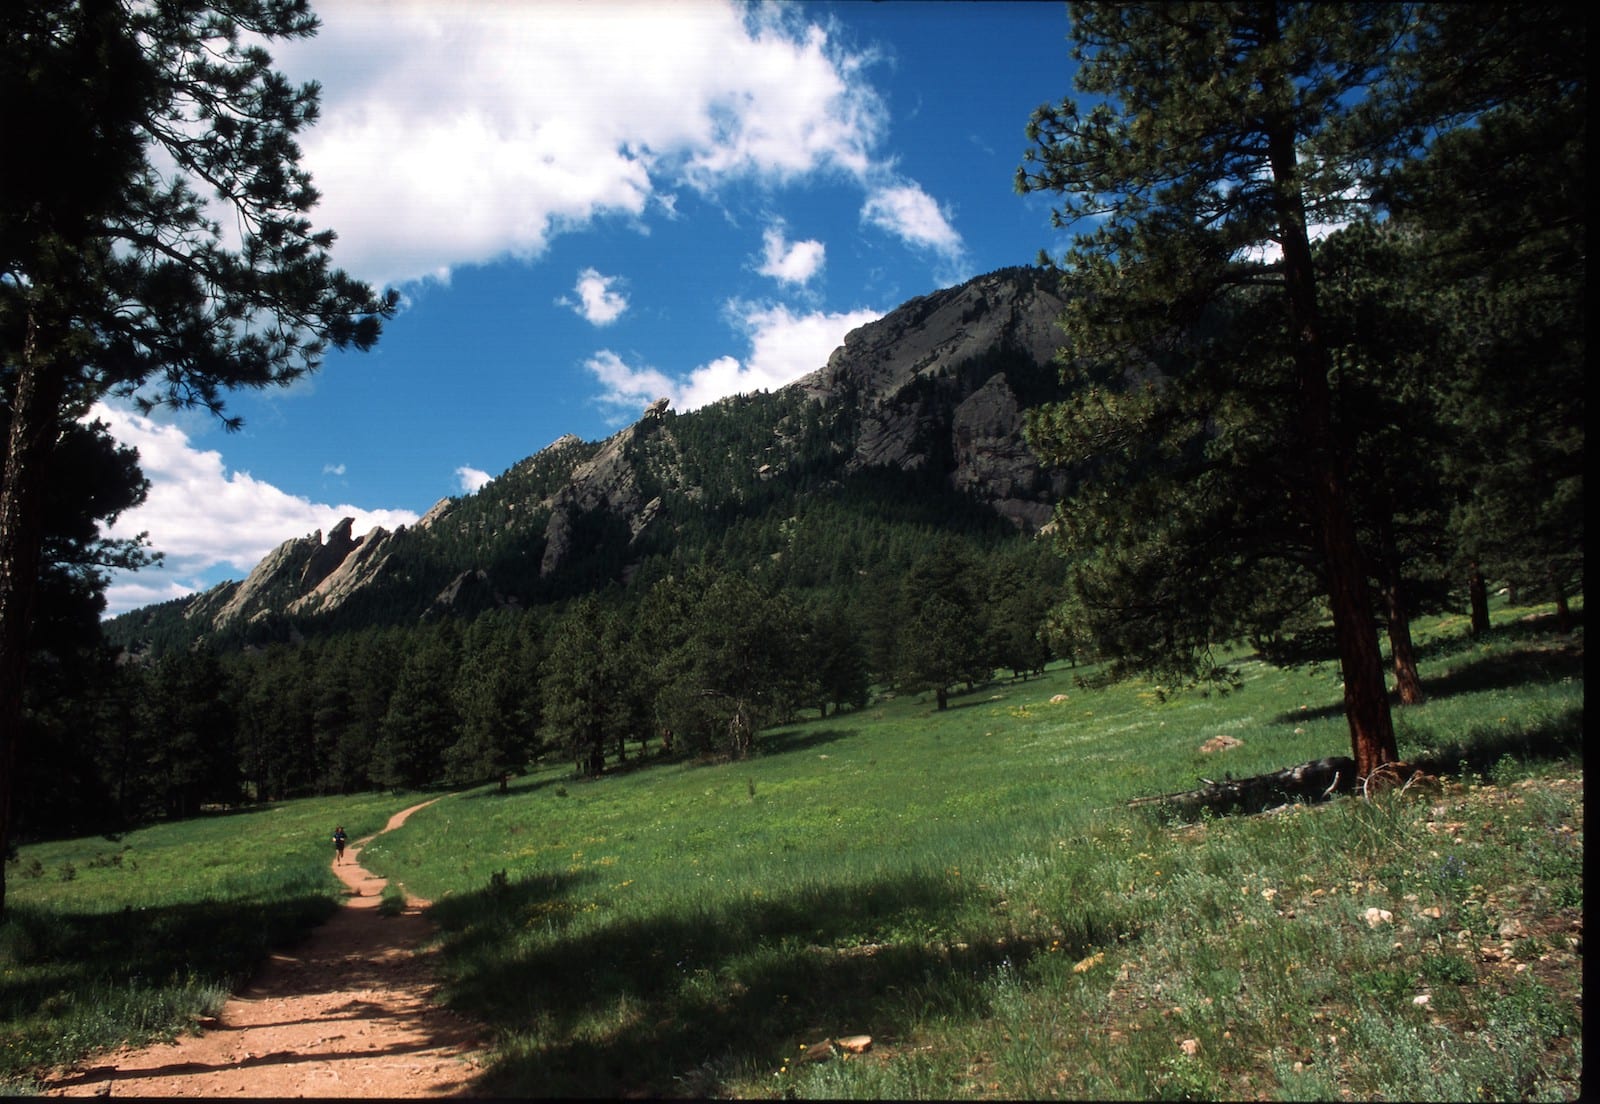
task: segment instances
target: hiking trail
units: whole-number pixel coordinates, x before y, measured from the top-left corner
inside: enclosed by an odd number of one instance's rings
[[[386,882],[358,864],[362,845],[402,824],[428,801],[394,814],[381,832],[350,843],[343,863],[331,867],[352,893],[344,906],[298,945],[272,954],[254,980],[226,1003],[218,1016],[200,1021],[200,1034],[92,1057],[47,1079],[41,1088],[50,1096],[229,1097],[418,1097],[471,1095],[471,1081],[480,1071],[481,1028],[433,1001],[437,989],[425,956],[418,951],[432,930],[422,911],[429,902],[408,895],[400,915],[384,916],[378,908]]]

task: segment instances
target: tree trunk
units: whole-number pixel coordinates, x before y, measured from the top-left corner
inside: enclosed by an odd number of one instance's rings
[[[1203,787],[1194,790],[1132,799],[1127,802],[1128,807],[1165,806],[1190,817],[1200,811],[1253,813],[1292,802],[1320,800],[1334,793],[1351,793],[1355,787],[1354,761],[1344,757],[1330,757],[1290,768],[1241,779],[1227,778],[1223,783],[1202,778]]]
[[[1565,635],[1572,633],[1572,618],[1566,593],[1559,581],[1554,570],[1549,568],[1547,575],[1556,609],[1558,632]]]
[[[1399,556],[1392,533],[1386,524],[1383,531],[1384,571],[1382,595],[1384,601],[1391,655],[1399,702],[1403,705],[1421,704],[1424,697],[1409,627],[1409,616],[1405,605],[1399,565]]]
[[[1409,617],[1398,606],[1397,597],[1389,587],[1385,589],[1385,600],[1389,605],[1388,634],[1399,702],[1403,705],[1421,704],[1424,698],[1409,627]]]
[[[936,704],[937,710],[942,711],[947,709],[948,703],[948,688],[942,685],[936,688]]]
[[[1349,509],[1342,456],[1334,433],[1328,357],[1316,302],[1315,272],[1306,222],[1293,128],[1286,120],[1269,129],[1269,157],[1278,192],[1287,315],[1307,459],[1309,515],[1320,536],[1344,686],[1344,699],[1358,781],[1398,756],[1366,573],[1361,567],[1355,528]],[[1276,29],[1269,16],[1267,34],[1274,37]]]
[[[64,385],[59,373],[42,362],[35,320],[28,318],[21,359],[18,366],[0,490],[0,915],[5,907],[4,863],[10,846],[16,776],[23,739],[24,703],[30,636],[42,551],[42,490],[45,486]]]
[[[1476,637],[1486,634],[1490,627],[1486,584],[1476,560],[1472,560],[1469,565],[1469,575],[1468,579],[1470,614],[1470,635]]]

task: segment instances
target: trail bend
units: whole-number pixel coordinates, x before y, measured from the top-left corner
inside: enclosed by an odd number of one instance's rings
[[[428,800],[394,814],[381,832],[352,842],[333,871],[351,892],[344,906],[297,946],[273,954],[253,981],[227,1002],[216,1018],[200,1023],[201,1033],[141,1048],[126,1048],[53,1074],[43,1086],[46,1096],[405,1098],[472,1095],[472,1080],[481,1070],[481,1028],[434,1002],[437,990],[423,946],[432,929],[422,912],[429,902],[408,895],[402,913],[386,917],[377,909],[386,882],[359,864],[361,848],[379,835],[399,828],[414,813],[434,802]]]

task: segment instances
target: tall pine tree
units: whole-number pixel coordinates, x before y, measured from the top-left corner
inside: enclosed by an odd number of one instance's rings
[[[0,166],[0,391],[11,409],[0,484],[0,853],[9,831],[26,670],[43,540],[43,497],[52,480],[52,444],[101,397],[120,394],[148,404],[200,407],[222,415],[224,390],[285,384],[317,366],[328,345],[367,348],[395,304],[330,266],[331,232],[315,232],[306,214],[317,200],[294,137],[317,116],[318,88],[288,84],[256,41],[307,36],[318,26],[302,0],[173,0],[154,5],[127,0],[12,0],[0,22],[0,147],[8,151]],[[237,248],[225,243],[221,222],[241,235]]]
[[[1349,451],[1335,424],[1329,349],[1322,325],[1311,229],[1346,218],[1369,151],[1347,140],[1349,106],[1380,80],[1405,27],[1406,9],[1388,4],[1153,4],[1080,4],[1071,7],[1075,83],[1089,107],[1070,100],[1035,112],[1018,188],[1062,194],[1061,224],[1092,223],[1066,253],[1065,371],[1099,388],[1039,419],[1032,430],[1036,445],[1062,459],[1092,455],[1100,444],[1154,433],[1184,462],[1200,450],[1227,464],[1207,421],[1228,414],[1235,375],[1248,385],[1249,400],[1293,419],[1267,429],[1277,438],[1263,440],[1247,419],[1226,419],[1246,448],[1281,449],[1287,459],[1282,489],[1315,539],[1344,679],[1345,709],[1360,778],[1398,758],[1365,567],[1360,558],[1349,483]],[[1204,565],[1204,528],[1157,531],[1121,550],[1119,571],[1158,580],[1164,559]],[[1207,343],[1197,330],[1219,303],[1245,294],[1276,323],[1253,351],[1228,341]],[[1191,509],[1183,480],[1160,481],[1159,454],[1122,470],[1135,482],[1149,472],[1142,500],[1102,486],[1099,506],[1109,511]],[[1184,366],[1209,373],[1205,387],[1168,386],[1158,370]],[[1193,655],[1195,639],[1172,642]]]

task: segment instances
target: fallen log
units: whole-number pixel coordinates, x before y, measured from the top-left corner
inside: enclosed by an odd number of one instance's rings
[[[1349,757],[1333,756],[1269,773],[1238,779],[1227,777],[1221,782],[1201,777],[1202,786],[1194,790],[1136,798],[1127,802],[1129,807],[1162,806],[1183,815],[1194,815],[1204,808],[1216,812],[1251,813],[1294,802],[1320,801],[1336,793],[1351,793],[1355,787],[1355,761]]]

